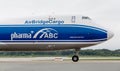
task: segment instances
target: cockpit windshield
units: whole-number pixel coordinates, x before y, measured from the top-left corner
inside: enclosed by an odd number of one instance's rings
[[[86,16],[82,16],[82,19],[86,19],[91,20],[90,18]]]

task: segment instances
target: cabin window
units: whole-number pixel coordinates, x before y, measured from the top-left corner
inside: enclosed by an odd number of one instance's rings
[[[86,19],[91,20],[89,17],[83,16],[82,15],[82,19]]]

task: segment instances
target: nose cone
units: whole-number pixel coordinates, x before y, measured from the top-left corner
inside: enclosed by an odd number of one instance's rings
[[[107,35],[108,39],[111,39],[114,35],[114,33],[110,31],[109,30]]]

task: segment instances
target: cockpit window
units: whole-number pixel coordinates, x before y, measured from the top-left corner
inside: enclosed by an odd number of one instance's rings
[[[83,16],[82,15],[82,19],[86,19],[91,20],[89,17]]]

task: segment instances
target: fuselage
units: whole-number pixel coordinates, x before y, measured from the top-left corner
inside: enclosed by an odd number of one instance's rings
[[[87,17],[80,16],[80,19],[76,19],[79,17],[77,16],[69,16],[62,18],[62,16],[59,17],[54,17],[44,18],[44,17],[39,19],[38,17],[37,20],[20,20],[20,22],[18,18],[17,23],[16,24],[8,25],[10,24],[4,25],[0,25],[0,51],[38,51],[55,50],[72,49],[77,49],[94,45],[101,43],[109,39],[113,36],[113,33],[105,29],[101,28],[97,26],[89,25],[95,23],[91,22],[93,20],[91,20]],[[19,23],[22,21],[24,21],[24,23],[22,24]],[[11,21],[10,23],[12,23]],[[47,20],[49,21],[46,21]]]

